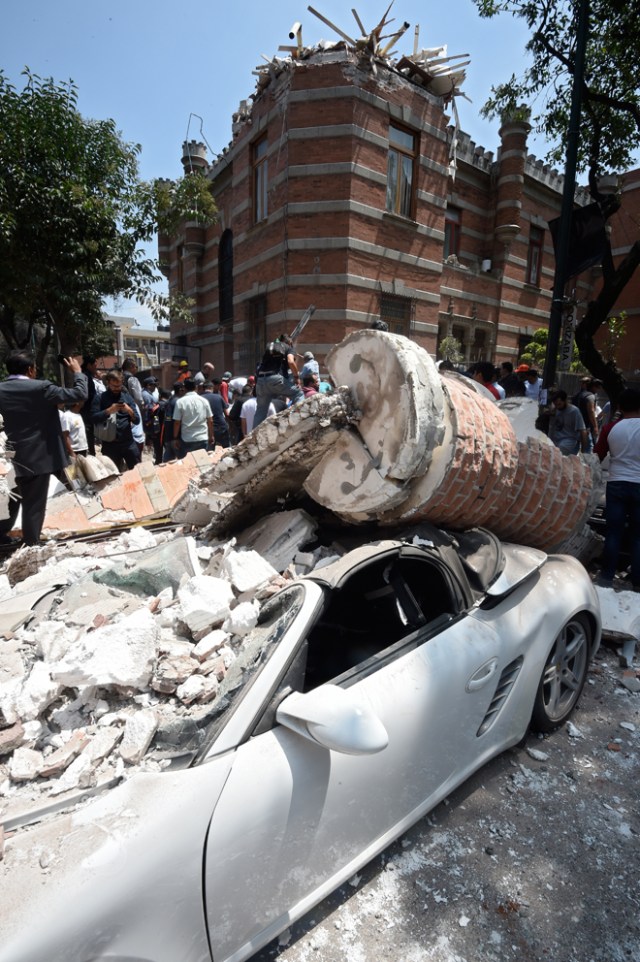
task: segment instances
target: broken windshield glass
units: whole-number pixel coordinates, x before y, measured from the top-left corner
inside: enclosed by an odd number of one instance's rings
[[[304,586],[297,584],[283,590],[262,605],[257,625],[239,643],[231,646],[235,656],[218,688],[215,700],[204,707],[199,718],[172,718],[169,725],[160,727],[151,750],[165,754],[197,753],[196,763],[204,758],[213,742],[250,687],[257,675],[269,658],[299,612],[304,599]]]

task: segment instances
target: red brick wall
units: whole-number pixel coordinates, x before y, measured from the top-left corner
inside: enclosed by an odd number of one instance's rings
[[[284,70],[258,93],[251,110],[251,123],[241,124],[228,151],[211,166],[213,187],[220,212],[219,223],[207,231],[204,254],[183,261],[184,293],[196,299],[195,326],[172,326],[172,339],[185,334],[218,368],[236,370],[246,338],[251,298],[266,296],[269,334],[292,329],[309,303],[317,308],[297,346],[300,352],[310,347],[322,361],[325,349],[379,315],[381,292],[411,295],[413,299],[413,337],[435,357],[437,337],[450,333],[453,324],[468,330],[468,361],[477,335],[484,338],[483,358],[517,360],[519,339],[548,324],[555,257],[547,228],[540,287],[524,283],[531,225],[546,227],[546,221],[560,211],[561,179],[526,155],[526,124],[504,125],[498,161],[467,140],[459,152],[455,181],[448,176],[447,121],[442,104],[414,84],[379,67],[377,78],[357,67],[355,59],[345,51],[342,60],[315,58]],[[415,222],[385,212],[389,121],[416,131],[421,161],[415,169]],[[224,229],[233,231],[234,271],[234,323],[220,329],[218,303],[218,246]],[[266,134],[268,138],[269,217],[261,224],[254,224],[252,154],[254,142]],[[462,210],[462,240],[459,264],[442,264],[445,203]],[[185,238],[161,239],[162,259],[168,261],[170,286],[178,282],[177,247]],[[640,182],[628,195],[639,217]],[[491,260],[491,271],[482,271],[482,261]],[[636,341],[640,353],[640,329]]]

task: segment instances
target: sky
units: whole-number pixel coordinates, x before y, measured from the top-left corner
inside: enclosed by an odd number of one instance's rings
[[[231,141],[231,115],[255,89],[254,68],[278,53],[278,46],[291,43],[288,36],[292,23],[301,22],[304,45],[340,38],[308,10],[306,0],[221,0],[189,0],[183,3],[156,0],[18,0],[4,7],[0,32],[0,66],[9,80],[19,89],[24,83],[21,73],[27,66],[33,73],[59,81],[74,80],[79,92],[78,108],[85,117],[96,119],[113,118],[126,141],[141,144],[140,173],[144,179],[181,176],[181,145],[185,139],[204,140],[216,155]],[[449,55],[470,54],[464,91],[472,102],[457,98],[461,127],[486,150],[497,150],[499,122],[482,120],[479,111],[494,85],[522,71],[527,33],[523,24],[506,15],[482,21],[472,0],[395,0],[390,15],[396,30],[406,20],[412,25],[395,47],[400,54],[413,52],[414,26],[420,25],[420,48],[447,44]],[[352,37],[357,30],[353,7],[368,31],[380,21],[389,2],[384,0],[314,0],[313,7]],[[143,326],[154,326],[145,308],[127,302],[107,305],[109,311],[136,317]],[[544,142],[530,141],[532,152],[544,156]]]

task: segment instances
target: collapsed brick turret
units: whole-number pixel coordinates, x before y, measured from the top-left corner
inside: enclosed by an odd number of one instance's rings
[[[429,355],[412,340],[396,335],[367,330],[350,335],[331,351],[326,361],[336,384],[347,385],[360,414],[333,426],[331,444],[317,445],[314,458],[306,448],[304,465],[296,455],[296,432],[274,431],[275,420],[269,419],[244,442],[256,452],[250,461],[238,458],[237,465],[229,458],[202,479],[179,506],[177,517],[187,521],[197,502],[199,523],[209,514],[212,532],[219,533],[242,515],[249,469],[252,493],[264,491],[270,502],[254,497],[251,506],[267,508],[276,496],[291,492],[292,465],[308,494],[347,523],[377,522],[388,526],[423,521],[456,528],[483,525],[503,539],[557,551],[582,528],[601,490],[597,465],[577,457],[564,457],[541,432],[534,431],[524,440],[519,440],[506,411],[477,383],[453,373],[441,377]],[[268,485],[261,484],[261,475],[268,470]],[[304,416],[322,420],[316,401],[317,413]],[[239,488],[236,477],[242,475],[243,491]]]

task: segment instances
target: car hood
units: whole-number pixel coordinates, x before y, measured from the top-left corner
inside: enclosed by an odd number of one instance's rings
[[[0,958],[5,962],[90,962],[103,959],[134,959],[147,962],[201,962],[209,957],[202,889],[202,865],[208,823],[232,765],[232,752],[200,766],[176,772],[142,773],[74,811],[45,818],[42,822],[7,837],[4,858],[0,863]]]

